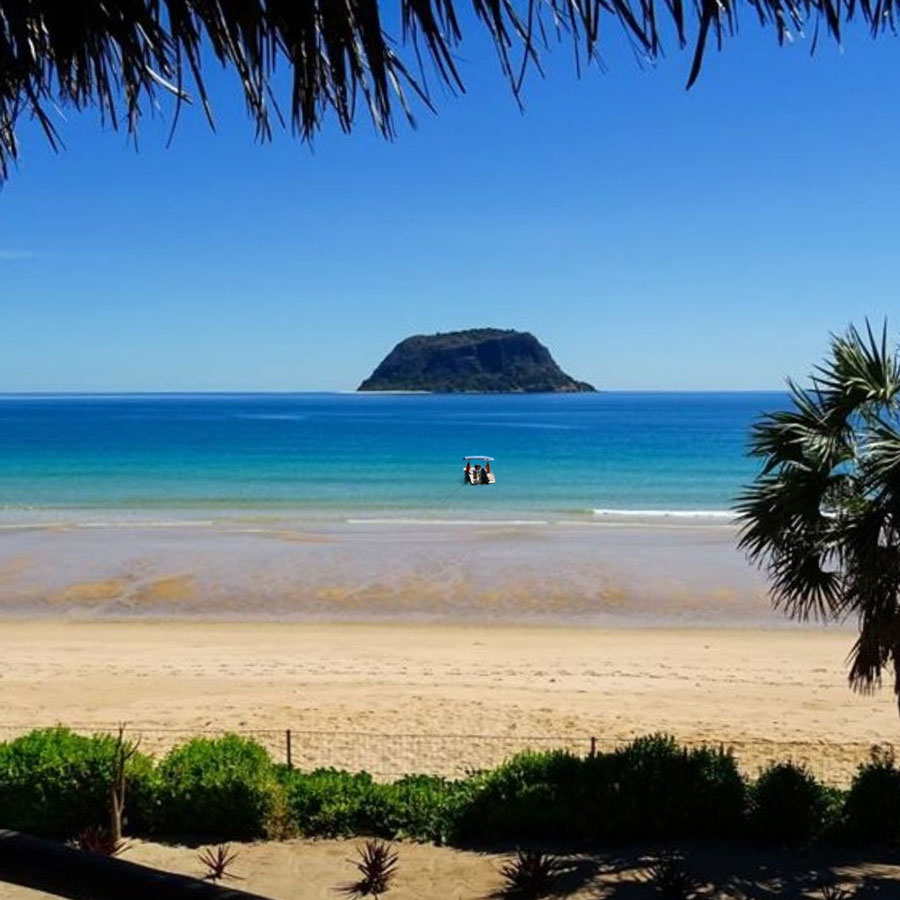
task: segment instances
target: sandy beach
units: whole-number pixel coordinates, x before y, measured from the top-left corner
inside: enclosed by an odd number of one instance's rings
[[[774,757],[804,759],[821,777],[844,782],[872,745],[896,739],[898,718],[890,690],[863,697],[848,690],[844,662],[853,640],[852,629],[798,627],[770,608],[762,578],[735,550],[735,530],[720,523],[561,523],[356,521],[343,523],[250,521],[110,523],[82,517],[79,524],[33,523],[0,531],[0,738],[58,721],[92,731],[126,721],[148,750],[160,751],[196,732],[252,732],[281,761],[287,756],[285,732],[290,728],[292,761],[299,766],[333,765],[392,777],[414,770],[453,775],[498,762],[523,747],[566,746],[579,753],[661,730],[686,741],[731,745],[749,774]]]
[[[493,763],[523,746],[568,746],[585,753],[593,735],[603,747],[648,732],[666,731],[690,742],[704,741],[733,746],[747,771],[779,756],[805,759],[823,778],[844,779],[873,744],[897,739],[897,711],[889,690],[863,697],[848,690],[843,662],[853,640],[849,631],[815,629],[629,629],[372,624],[88,622],[5,622],[0,629],[0,705],[4,709],[3,732],[7,736],[32,726],[63,722],[90,729],[128,722],[149,750],[161,750],[193,732],[233,729],[254,733],[283,759],[285,729],[292,729],[294,764],[364,767],[386,778],[412,769],[457,774],[468,768]]]

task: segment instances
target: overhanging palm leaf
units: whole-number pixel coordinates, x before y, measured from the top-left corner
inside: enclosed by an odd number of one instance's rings
[[[761,472],[739,500],[737,510],[742,527],[739,545],[768,573],[774,603],[796,619],[838,620],[856,617],[861,633],[850,654],[850,683],[859,690],[871,689],[880,684],[884,668],[894,668],[894,691],[900,703],[900,429],[900,356],[888,348],[885,328],[878,339],[868,327],[865,336],[852,327],[845,335],[832,338],[829,358],[814,371],[808,391],[789,384],[793,409],[764,416],[753,428],[750,452],[762,460]]]
[[[0,0],[0,180],[18,153],[16,134],[21,115],[36,117],[54,148],[61,143],[53,118],[55,106],[98,107],[105,121],[134,133],[143,110],[153,106],[159,89],[188,101],[187,81],[212,121],[201,63],[209,54],[238,73],[248,110],[261,139],[270,136],[272,115],[281,120],[270,86],[277,63],[287,64],[292,73],[289,100],[291,127],[305,139],[314,134],[329,109],[346,131],[352,127],[358,97],[364,102],[379,132],[391,137],[395,104],[410,118],[409,95],[416,95],[430,107],[424,69],[433,68],[440,82],[454,91],[463,89],[453,55],[462,38],[461,20],[487,29],[514,92],[518,97],[528,63],[538,64],[538,52],[548,33],[569,35],[576,57],[594,58],[604,20],[620,24],[640,55],[653,60],[663,53],[661,34],[670,21],[682,47],[696,31],[688,86],[696,79],[711,34],[719,45],[737,29],[739,0],[604,0],[457,0],[400,0],[389,8],[383,0]],[[894,0],[740,0],[761,26],[773,25],[779,44],[811,23],[817,36],[820,24],[840,42],[842,22],[861,16],[874,35],[894,27]],[[399,15],[400,33],[395,40],[383,26],[385,10]]]

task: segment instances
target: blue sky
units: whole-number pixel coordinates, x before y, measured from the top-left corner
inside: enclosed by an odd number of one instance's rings
[[[397,341],[410,334],[484,325],[533,330],[571,374],[607,389],[767,389],[781,386],[784,375],[802,376],[824,351],[828,332],[868,316],[880,321],[895,308],[900,179],[895,160],[900,128],[895,109],[900,80],[893,37],[872,42],[861,27],[849,30],[843,50],[823,40],[812,59],[807,39],[780,50],[747,16],[741,33],[720,54],[711,49],[698,85],[684,92],[690,54],[674,49],[655,67],[639,67],[614,28],[607,31],[606,71],[590,70],[579,81],[564,47],[551,52],[546,80],[532,74],[521,114],[482,40],[467,41],[461,53],[466,96],[437,96],[438,116],[421,111],[416,131],[402,125],[393,144],[378,138],[365,120],[349,138],[330,126],[308,147],[281,133],[271,145],[258,145],[229,78],[213,75],[219,132],[211,133],[198,111],[185,111],[172,148],[166,148],[168,115],[144,121],[138,153],[123,135],[100,129],[95,113],[65,115],[65,152],[53,155],[33,126],[22,129],[22,162],[0,194],[0,391],[352,389]]]

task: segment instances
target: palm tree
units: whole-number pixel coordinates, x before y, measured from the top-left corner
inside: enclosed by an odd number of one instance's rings
[[[900,704],[900,356],[887,345],[886,326],[878,339],[867,324],[865,336],[852,327],[844,335],[832,337],[829,356],[814,372],[808,390],[789,382],[792,409],[766,415],[752,428],[751,453],[763,460],[761,472],[739,500],[737,509],[742,527],[739,545],[768,573],[775,604],[794,619],[856,620],[860,631],[849,658],[851,687],[867,692],[880,685],[883,671],[893,669],[894,691]]]
[[[687,4],[682,0],[456,0],[399,0],[388,7],[386,0],[0,0],[0,181],[7,176],[9,163],[18,157],[17,128],[22,116],[36,118],[54,149],[61,143],[54,116],[56,107],[98,107],[103,121],[134,133],[142,112],[154,108],[159,91],[175,97],[173,123],[193,92],[212,122],[202,63],[214,59],[238,74],[249,114],[261,139],[270,137],[272,117],[284,123],[271,82],[277,64],[291,72],[287,121],[306,140],[315,133],[329,109],[347,132],[353,126],[358,98],[380,132],[391,137],[395,104],[411,119],[411,96],[432,107],[426,72],[433,72],[433,82],[457,92],[464,89],[454,55],[467,29],[486,29],[515,95],[519,97],[527,67],[540,67],[539,52],[551,35],[569,37],[577,62],[594,59],[610,25],[621,26],[639,58],[654,60],[663,55],[662,34],[670,33],[680,46],[694,44],[688,86],[697,78],[710,36],[719,44],[737,29],[739,6],[762,26],[771,26],[780,44],[810,27],[813,48],[820,29],[840,42],[843,22],[861,17],[874,35],[895,29],[893,0],[699,0]],[[396,19],[399,34],[389,34],[383,19]]]

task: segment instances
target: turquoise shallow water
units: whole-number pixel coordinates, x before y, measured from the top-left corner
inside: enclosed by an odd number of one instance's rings
[[[39,510],[210,511],[345,517],[355,515],[471,516],[492,518],[515,515],[593,516],[596,511],[655,512],[725,511],[756,468],[745,452],[748,430],[757,415],[785,404],[779,393],[604,393],[588,395],[370,395],[348,394],[64,396],[0,396],[0,506],[6,519]],[[497,484],[489,488],[459,488],[463,454],[493,455]]]

